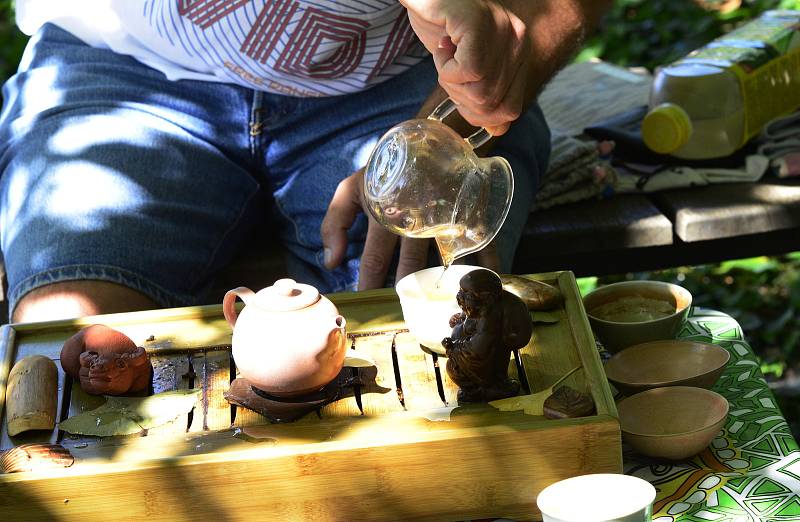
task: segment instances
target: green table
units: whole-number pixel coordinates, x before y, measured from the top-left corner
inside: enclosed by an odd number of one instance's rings
[[[724,428],[708,448],[689,461],[674,463],[646,459],[623,445],[624,472],[647,480],[655,486],[657,493],[653,511],[653,522],[694,521],[756,522],[767,521],[800,521],[800,450],[759,368],[758,361],[744,338],[741,328],[732,317],[717,311],[694,308],[680,334],[680,338],[714,343],[727,349],[732,356],[725,371],[713,389],[727,398],[730,405],[728,420]]]

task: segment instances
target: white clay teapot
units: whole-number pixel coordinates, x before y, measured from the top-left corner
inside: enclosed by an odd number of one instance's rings
[[[275,396],[294,396],[319,390],[334,379],[343,367],[346,350],[345,320],[331,301],[322,295],[313,286],[298,283],[291,279],[280,279],[271,286],[255,292],[245,287],[239,287],[228,291],[223,298],[223,314],[233,329],[232,354],[241,375],[257,388]],[[235,305],[237,295],[246,305],[237,316]]]

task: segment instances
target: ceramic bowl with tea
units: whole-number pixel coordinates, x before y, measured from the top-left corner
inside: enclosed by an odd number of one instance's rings
[[[674,339],[678,333],[689,312],[692,301],[691,293],[682,287],[671,283],[656,281],[639,280],[614,283],[600,287],[584,296],[583,302],[592,330],[598,339],[609,352],[614,353],[633,345],[656,340]]]
[[[402,278],[396,285],[396,290],[399,297],[405,322],[410,332],[425,349],[440,355],[445,355],[445,350],[441,343],[444,338],[450,336],[452,332],[449,321],[452,316],[461,311],[456,299],[459,288],[459,282],[462,276],[481,267],[466,265],[452,265],[446,270],[440,266],[417,271]]]
[[[716,383],[730,359],[730,353],[722,347],[709,343],[685,340],[664,340],[643,343],[629,347],[617,353],[604,364],[607,378],[618,389],[628,396],[649,389],[666,386],[693,386],[709,389]]]
[[[729,409],[728,401],[724,396],[707,389],[683,386],[671,386],[651,389],[631,396],[619,402],[617,406],[623,439],[627,443],[638,452],[648,456],[673,460],[680,460],[693,456],[705,449],[725,425]]]

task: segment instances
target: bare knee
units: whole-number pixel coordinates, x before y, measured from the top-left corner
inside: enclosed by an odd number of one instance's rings
[[[124,312],[156,308],[157,304],[142,293],[119,284],[102,281],[68,281],[39,287],[22,297],[16,305],[12,315],[12,322],[35,322],[102,314]]]

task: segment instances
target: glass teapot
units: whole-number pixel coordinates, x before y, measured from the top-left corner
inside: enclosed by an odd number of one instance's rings
[[[486,142],[492,136],[483,128],[465,139],[441,121],[457,107],[447,98],[425,119],[414,119],[398,124],[384,134],[369,157],[364,174],[364,196],[371,215],[386,228],[399,235],[414,238],[435,238],[445,266],[466,255],[480,250],[492,241],[505,221],[513,196],[513,174],[509,163],[502,157],[479,158],[473,150]]]

